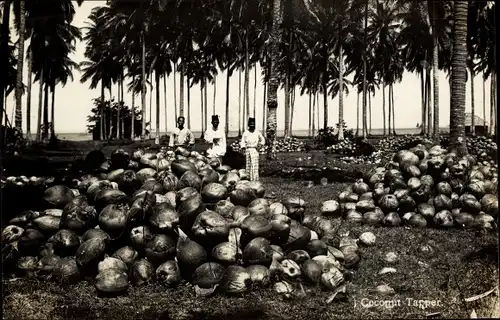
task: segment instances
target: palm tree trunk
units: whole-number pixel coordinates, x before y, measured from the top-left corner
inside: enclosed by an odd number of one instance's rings
[[[155,144],[159,145],[160,135],[160,74],[157,70],[155,73],[155,81],[156,89],[155,87],[156,99],[156,133]]]
[[[243,131],[246,129],[247,125],[248,118],[248,114],[246,100],[246,95],[245,97],[246,91],[246,86],[247,84],[245,80],[245,76],[243,73],[243,92],[242,115],[242,127]]]
[[[191,111],[190,113],[191,108],[190,101],[190,95],[191,87],[190,89],[189,77],[186,77],[187,95],[187,122],[188,128],[192,129],[191,128],[191,116],[190,118]]]
[[[423,72],[424,71],[420,72],[421,92],[421,117],[422,115],[421,122],[422,120],[421,127],[421,134],[424,135],[426,134],[426,94],[424,74]]]
[[[262,122],[263,120],[262,127],[264,137],[266,137],[266,129],[265,131],[267,120],[267,104],[266,104],[268,93],[268,83],[270,71],[269,58],[268,60],[267,55],[265,59],[265,64],[262,66],[265,68],[264,75],[264,86],[263,103],[262,108],[263,106],[263,111]]]
[[[225,134],[227,138],[229,134],[229,109],[230,93],[230,89],[229,91],[230,85],[230,77],[231,75],[229,65],[226,71],[227,72],[226,79],[226,95],[225,114]]]
[[[490,120],[489,133],[490,135],[494,135],[495,131],[495,116],[496,98],[496,94],[495,96],[496,90],[496,76],[494,72],[490,74]]]
[[[121,84],[121,80],[119,76],[118,79],[117,84],[118,100],[117,111],[116,122],[117,134],[117,138],[120,139],[120,117],[121,101],[121,91],[122,89]]]
[[[394,95],[393,84],[391,84],[390,89],[391,95],[392,113],[393,119],[392,117],[393,124],[392,126],[393,132],[394,137],[396,135],[395,124],[395,110]]]
[[[313,92],[313,96],[312,119],[312,136],[314,136],[316,132],[316,106],[317,96],[316,92]]]
[[[486,129],[486,95],[485,86],[486,80],[484,77],[484,73],[483,71],[482,86],[483,106],[483,130]]]
[[[498,117],[497,110],[497,92],[498,91],[494,90],[494,113],[493,117],[494,121],[494,131],[493,131],[496,136],[497,133],[497,115]],[[497,76],[496,72],[493,72],[495,87],[496,89],[496,84],[497,84],[496,80],[497,80],[496,76]]]
[[[383,118],[383,136],[386,136],[386,116],[385,99],[385,83],[382,77],[382,96],[383,100],[382,104]]]
[[[279,83],[279,78],[278,80],[279,72],[277,62],[279,55],[278,46],[281,39],[281,23],[282,19],[281,4],[281,0],[273,0],[272,5],[272,25],[270,35],[269,51],[270,65],[270,72],[267,105],[268,111],[266,132],[268,141],[267,145],[272,145],[276,139],[277,125],[277,115],[278,99],[277,95]],[[268,158],[273,157],[272,153],[272,148],[268,148]]]
[[[153,111],[152,113],[153,92],[153,76],[152,72],[149,76],[150,87],[149,96],[149,123],[150,131],[148,136],[151,138],[152,130],[153,127],[151,126],[153,125],[152,120]]]
[[[204,92],[204,125],[206,131],[208,128],[208,89],[207,82],[205,79]]]
[[[290,107],[291,85],[291,65],[292,61],[291,54],[291,50],[287,50],[287,65],[284,90],[285,92],[285,115],[284,132],[284,136],[286,137],[290,136]],[[287,30],[289,37],[289,43],[292,44],[292,33],[290,29]]]
[[[431,95],[431,80],[430,69],[427,69],[426,74],[426,98],[427,118],[428,116],[427,122],[428,130],[427,128],[427,133],[430,138],[432,136],[432,132],[433,124],[432,120],[433,112],[432,114]]]
[[[55,139],[55,87],[56,87],[55,85],[51,87],[51,95],[52,93],[51,102],[51,124],[50,128],[51,134],[51,139]]]
[[[100,138],[101,140],[105,140],[105,126],[104,122],[105,116],[105,89],[104,80],[101,80],[101,108],[100,113],[101,111],[100,120]],[[41,88],[42,86],[40,85],[40,107],[41,105],[41,93],[42,89]],[[40,113],[41,107],[39,111],[39,115],[40,117]]]
[[[28,50],[27,62],[28,66],[28,78],[27,89],[27,93],[26,120],[26,136],[29,142],[30,141],[32,140],[31,133],[31,101],[32,79],[32,50]]]
[[[293,123],[294,109],[296,98],[296,90],[295,86],[292,87],[291,96],[291,100],[290,125],[289,132],[291,137],[293,134]]]
[[[3,12],[1,28],[0,33],[0,50],[3,52],[8,52],[8,48],[10,39],[10,20],[11,2],[7,1],[4,1],[3,8]],[[3,117],[5,113],[7,119],[6,109],[7,105],[6,100],[6,86],[7,88],[6,78],[2,75],[0,78],[0,128],[3,124]],[[0,146],[3,147],[5,139],[0,133]],[[0,132],[4,132],[1,129]],[[2,64],[4,63],[2,60]],[[1,149],[4,150],[4,148]]]
[[[359,104],[360,93],[358,89],[357,91],[357,106],[356,110],[357,116],[356,135],[357,137],[359,134],[359,130],[360,126],[359,125],[360,121],[359,112],[360,102]],[[390,118],[390,112],[389,114],[389,120]]]
[[[392,124],[391,120],[392,118],[392,109],[391,96],[390,92],[391,84],[389,84],[388,89],[388,135],[391,136],[392,134],[391,128]]]
[[[42,138],[42,120],[43,100],[43,79],[44,75],[43,67],[40,73],[40,79],[38,80],[40,84],[40,88],[38,91],[38,115],[36,131],[36,140],[41,142]]]
[[[45,84],[44,93],[44,100],[43,119],[43,129],[42,140],[46,141],[45,140],[48,138],[49,130],[48,132],[49,116],[48,104],[49,94],[49,87],[47,83]]]
[[[24,51],[24,42],[26,17],[25,4],[26,0],[20,0],[19,4],[20,8],[19,30],[18,35],[19,35],[18,42],[17,70],[21,72],[16,73],[16,79],[15,96],[16,100],[15,123],[15,128],[22,132],[22,105],[23,83],[23,73]]]
[[[164,94],[164,121],[165,121],[164,125],[165,135],[168,136],[168,124],[167,126],[168,121],[168,117],[167,98],[167,74],[165,73],[163,77],[163,82],[164,88],[163,86]],[[188,126],[189,128],[189,123]]]
[[[135,138],[135,92],[136,91],[132,90],[132,96],[131,115],[131,137],[130,135],[131,140],[134,140]],[[132,83],[135,83],[135,76],[134,74],[132,81]]]
[[[248,34],[249,30],[247,29],[245,33],[245,101],[246,115],[246,119],[248,119],[250,115],[250,102],[249,83],[249,74],[250,70],[249,55],[249,36]]]
[[[3,135],[4,131],[5,130],[1,130],[1,129],[3,125],[3,117],[5,110],[6,106],[5,97],[5,91],[4,89],[3,78],[0,83],[0,148],[1,150],[5,150],[4,146],[4,142],[5,140]]]
[[[144,140],[145,136],[145,131],[146,121],[145,117],[146,105],[146,73],[145,68],[146,70],[145,61],[145,43],[144,34],[142,31],[141,35],[142,51],[142,65],[141,69],[142,75],[141,83],[142,81],[141,90],[141,105],[142,109],[141,111],[142,127],[141,140]]]
[[[369,115],[369,135],[373,134],[372,133],[372,117],[371,100],[371,95],[373,94],[369,93],[368,97]]]
[[[308,117],[308,122],[309,120],[308,127],[308,134],[309,138],[311,136],[312,128],[312,96],[310,92],[309,92],[308,96],[309,100],[309,107],[308,112],[309,110]]]
[[[242,120],[243,113],[242,106],[242,97],[241,92],[242,76],[240,68],[238,71],[239,72],[239,76],[238,95],[238,111],[239,109],[238,116],[238,137],[241,137],[242,135],[242,126],[243,124],[241,120]]]
[[[174,64],[173,76],[174,84],[174,112],[175,122],[176,122],[178,117],[177,110],[177,79],[176,81],[177,75],[177,64],[175,61]]]
[[[217,76],[214,76],[214,80],[213,87],[214,88],[213,95],[213,110],[212,114],[215,115],[216,113],[216,100],[217,84]]]
[[[256,101],[257,91],[256,93],[257,85],[257,64],[255,64],[254,67],[254,93],[253,110],[253,116],[255,119],[256,115]]]
[[[204,104],[204,82],[202,79],[200,82],[200,91],[201,105],[200,103],[201,109],[201,115],[200,119],[201,123],[201,138],[205,137],[204,136],[205,129],[204,114],[204,109],[205,111]]]
[[[339,83],[339,128],[338,139],[340,140],[344,140],[344,128],[343,123],[344,125],[343,114],[344,110],[343,109],[343,88],[344,84],[343,79],[344,75],[343,66],[343,50],[341,41],[339,41],[339,79],[338,77]],[[340,30],[341,26],[339,23],[339,39],[340,37]]]
[[[284,115],[285,120],[284,127],[284,135],[285,137],[289,136],[290,115],[290,87],[289,72],[287,72],[287,73],[284,86],[285,98],[284,105],[285,117]]]
[[[327,102],[328,97],[327,76],[329,71],[328,68],[328,60],[329,58],[327,53],[325,53],[325,72],[323,78],[322,84],[323,90],[323,104],[324,108],[323,119],[323,125],[324,129],[327,129],[328,125],[328,100]]]
[[[125,79],[123,70],[122,68],[120,77],[121,95],[121,99],[120,110],[125,105],[124,102],[124,79]],[[119,139],[122,139],[123,137],[124,125],[124,120],[123,113],[120,117],[119,128]]]
[[[433,5],[433,11],[432,9],[434,19],[432,25],[433,49],[433,63],[432,67],[433,79],[433,107],[434,119],[433,138],[437,141],[439,134],[439,59],[439,45],[437,27],[437,15],[435,12],[435,1],[436,0],[432,1]]]
[[[317,116],[316,123],[316,131],[318,131],[320,127],[320,105],[319,101],[320,99],[319,94],[320,96],[319,89],[316,93],[317,96],[316,97],[317,104],[316,105],[317,110],[316,111]]]
[[[467,72],[466,68],[467,52],[466,44],[467,32],[467,24],[468,2],[458,1],[454,1],[454,26],[453,35],[454,40],[452,62],[452,85],[450,97],[450,144],[451,150],[456,152],[458,157],[460,157],[467,154],[467,147],[465,141],[465,114],[466,92],[466,80]]]
[[[475,92],[474,87],[474,71],[472,66],[470,67],[471,81],[471,134],[474,135],[475,135],[475,101],[474,96]]]
[[[109,91],[110,95],[110,105],[108,113],[109,113],[107,125],[109,129],[107,131],[108,135],[108,139],[113,137],[112,123],[113,119],[113,110],[111,100],[112,102],[112,83],[110,83]]]
[[[266,132],[265,130],[266,126],[266,119],[267,109],[266,107],[267,91],[268,84],[265,80],[264,84],[263,103],[262,108],[263,106],[262,113],[262,127],[263,133],[265,136]]]
[[[366,122],[367,112],[366,108],[367,98],[367,61],[367,54],[366,49],[367,45],[367,34],[368,12],[368,0],[365,0],[364,25],[364,39],[363,44],[364,42],[363,53],[363,103],[362,101],[363,107],[363,139],[367,139]]]

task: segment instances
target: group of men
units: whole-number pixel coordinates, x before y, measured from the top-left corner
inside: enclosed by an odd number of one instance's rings
[[[246,171],[251,181],[255,181],[259,180],[259,154],[258,149],[265,144],[265,139],[260,131],[256,130],[255,125],[255,118],[248,118],[248,127],[243,134],[240,142],[240,146],[245,155],[246,163]],[[219,127],[219,115],[213,115],[211,123],[213,127],[206,129],[204,136],[205,141],[211,145],[206,151],[207,158],[217,158],[220,162],[226,153],[227,149],[224,129]],[[177,147],[181,146],[190,149],[194,146],[195,142],[194,136],[190,129],[185,127],[185,118],[181,116],[177,121],[177,126],[174,131],[170,134],[169,147]]]

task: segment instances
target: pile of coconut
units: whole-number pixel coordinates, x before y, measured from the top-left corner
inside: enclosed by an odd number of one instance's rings
[[[445,228],[457,227],[462,228],[488,230],[496,228],[498,216],[498,168],[487,161],[478,162],[474,156],[468,155],[460,157],[438,145],[427,148],[420,144],[409,150],[402,150],[394,154],[393,159],[387,165],[377,167],[371,170],[341,193],[337,199],[324,202],[321,210],[324,215],[342,216],[349,221],[373,225],[398,226],[403,224],[420,228],[430,226]]]
[[[209,159],[196,152],[180,148],[173,152],[146,153],[138,150],[131,155],[120,149],[114,151],[109,160],[99,151],[90,152],[86,160],[88,172],[75,179],[67,179],[64,184],[47,180],[39,201],[34,203],[32,209],[17,213],[2,231],[2,248],[4,272],[19,276],[38,277],[71,284],[84,280],[93,283],[100,294],[123,294],[131,284],[138,286],[155,281],[166,286],[174,286],[187,282],[192,283],[199,294],[207,295],[218,291],[230,294],[244,292],[253,288],[271,286],[278,292],[291,294],[303,283],[321,286],[326,289],[336,290],[346,282],[345,273],[360,262],[356,239],[344,237],[337,248],[328,245],[326,240],[336,231],[331,221],[320,217],[304,215],[307,203],[298,196],[277,201],[266,198],[264,186],[259,181],[248,181],[245,170],[234,170],[215,159]]]

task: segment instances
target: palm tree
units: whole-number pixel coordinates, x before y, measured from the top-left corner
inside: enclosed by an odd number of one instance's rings
[[[27,93],[26,110],[26,137],[28,141],[28,142],[32,140],[31,133],[31,98],[32,76],[32,51],[30,48],[27,53],[28,75]]]
[[[23,72],[24,52],[24,48],[26,20],[26,0],[19,0],[19,12],[20,16],[19,21],[19,33],[17,59],[17,70],[15,96],[16,100],[15,115],[15,126],[18,130],[22,131],[22,105],[23,83]]]
[[[281,0],[273,0],[271,9],[272,25],[270,28],[268,47],[269,69],[269,78],[267,102],[267,124],[266,133],[268,144],[273,144],[276,138],[277,126],[276,110],[278,106],[277,97],[277,93],[279,86],[279,67],[278,63],[279,57],[279,43],[281,40],[281,35],[282,31],[280,27],[282,22],[283,14],[282,10],[283,8]],[[306,16],[309,17],[314,18],[315,21],[319,22],[316,12],[309,2],[305,0],[301,0],[299,4],[303,5],[302,12],[305,12]],[[269,148],[268,157],[272,157],[272,148]]]
[[[467,48],[466,44],[467,36],[467,21],[468,3],[461,1],[454,1],[454,28],[453,33],[454,37],[451,80],[452,84],[450,98],[450,145],[452,150],[456,152],[459,157],[463,155],[467,154],[467,147],[465,141],[465,107],[467,67]]]
[[[51,69],[50,72],[51,77],[50,82],[50,90],[52,95],[51,100],[52,105],[51,108],[51,127],[50,125],[51,133],[51,137],[55,139],[55,94],[57,85],[60,84],[64,87],[67,84],[68,80],[73,81],[72,69],[78,69],[78,64],[72,60],[67,56],[64,57],[58,60],[57,68]],[[79,35],[79,31],[76,27],[75,31],[78,31]],[[77,37],[80,38],[80,36]]]
[[[79,29],[71,25],[72,20],[75,12],[72,3],[54,1],[49,7],[43,6],[38,2],[30,3],[30,18],[35,20],[31,34],[30,46],[33,53],[32,68],[35,74],[35,81],[41,80],[45,88],[44,90],[43,131],[42,138],[45,139],[49,138],[49,113],[48,98],[49,90],[57,84],[60,77],[65,77],[66,72],[74,67],[67,58],[75,49],[75,41],[80,38],[80,33]],[[46,10],[50,10],[51,14],[50,16]]]
[[[367,119],[366,121],[367,113],[367,62],[368,56],[367,52],[368,40],[367,36],[368,20],[368,5],[369,1],[365,0],[364,18],[363,37],[363,76],[363,129],[364,127],[363,133],[363,137],[366,141],[367,135]]]
[[[331,37],[331,33],[338,29],[337,21],[335,18],[335,9],[330,2],[320,3],[320,8],[311,13],[311,24],[315,25],[315,29],[310,35],[314,40],[310,50],[313,56],[311,63],[314,67],[316,77],[318,77],[321,88],[321,92],[323,93],[323,103],[324,109],[323,126],[325,130],[328,126],[328,90],[328,86],[336,71],[338,75],[338,69],[335,70],[331,68],[335,65],[335,63],[332,58],[332,54],[335,50],[335,45],[336,37]]]
[[[147,64],[149,67],[148,74],[154,74],[156,99],[156,133],[155,144],[159,144],[160,134],[160,81],[162,76],[167,76],[172,72],[171,59],[171,51],[169,48],[169,43],[164,31],[166,27],[162,20],[165,8],[163,7],[153,7],[154,10],[151,14],[152,18],[150,21],[150,31],[146,40],[148,45]]]
[[[3,117],[5,112],[4,108],[5,98],[15,86],[17,74],[15,66],[17,65],[16,59],[14,53],[15,48],[10,41],[10,26],[11,1],[4,1],[2,8],[2,22],[0,30],[0,68],[2,76],[0,78],[0,126],[3,125]],[[0,146],[3,146],[4,138],[0,136]]]
[[[90,22],[85,29],[87,32],[83,38],[86,42],[85,58],[89,59],[80,63],[83,73],[80,80],[83,83],[91,81],[90,86],[91,90],[98,87],[100,81],[101,87],[101,101],[105,101],[105,88],[111,87],[114,64],[113,58],[111,52],[110,44],[104,36],[105,35],[102,31],[105,27],[105,19],[107,11],[106,7],[98,7],[93,9],[89,17]],[[102,141],[107,136],[105,131],[104,108],[101,111],[100,131]]]
[[[15,94],[16,98],[15,115],[15,126],[22,131],[22,96],[24,88],[23,81],[24,49],[24,43],[26,38],[32,37],[33,33],[38,31],[42,23],[50,21],[49,26],[56,29],[60,25],[71,27],[70,23],[72,22],[75,13],[72,1],[68,0],[55,0],[50,2],[32,1],[21,0],[13,2],[14,16],[14,24],[19,35],[17,53],[17,70],[22,70],[16,74],[16,89]],[[27,121],[29,122],[31,108],[27,107]],[[29,78],[31,79],[32,66],[29,60]],[[31,93],[31,81],[28,82],[28,92]],[[79,7],[82,4],[82,0],[75,1]],[[30,126],[27,122],[27,130],[30,131]],[[43,29],[48,29],[45,25]],[[30,134],[28,131],[28,140]],[[66,58],[62,56],[61,59]]]
[[[334,23],[337,39],[336,47],[338,61],[338,81],[339,87],[344,87],[344,78],[346,74],[344,70],[344,49],[343,44],[345,43],[351,42],[353,38],[357,36],[360,22],[361,24],[363,2],[358,0],[344,0],[340,1],[335,1],[334,5],[335,13],[334,11],[335,23]],[[343,89],[339,93],[339,130],[338,139],[343,141],[344,137],[343,117],[344,115],[343,94]]]
[[[382,88],[382,92],[383,130],[383,134],[386,135],[386,101],[385,88],[388,82],[387,73],[390,65],[400,49],[397,42],[401,26],[400,19],[400,9],[393,1],[381,3],[380,1],[377,1],[376,5],[371,14],[371,23],[369,27],[369,37],[375,44],[374,50],[377,61],[381,61],[376,66],[377,77],[381,80]]]
[[[451,58],[451,42],[450,38],[451,34],[452,16],[449,7],[449,1],[443,1],[431,0],[425,1],[411,0],[399,2],[401,10],[402,28],[398,38],[399,47],[401,48],[407,70],[411,72],[416,72],[421,78],[422,114],[422,133],[437,136],[439,132],[439,127],[435,126],[439,121],[439,93],[438,70],[442,70],[449,71]],[[433,111],[430,102],[432,97],[430,91],[431,86],[430,81],[432,71],[434,91]],[[431,127],[435,127],[432,132]],[[432,120],[434,114],[434,123]]]
[[[483,78],[485,79],[490,78],[490,83],[491,87],[490,94],[490,120],[489,133],[493,135],[496,131],[496,34],[495,11],[495,2],[488,1],[484,9],[480,12],[476,30],[478,39],[477,52],[478,62],[476,66],[477,70],[483,72]]]
[[[279,72],[277,62],[278,64],[278,46],[281,39],[281,25],[282,19],[281,4],[281,0],[273,0],[272,5],[272,25],[270,33],[269,50],[269,59],[270,71],[268,91],[267,106],[268,111],[267,116],[267,124],[266,133],[268,144],[273,144],[276,139],[277,125],[276,111],[278,106],[277,95],[279,84]],[[269,147],[268,157],[271,157],[270,149]]]

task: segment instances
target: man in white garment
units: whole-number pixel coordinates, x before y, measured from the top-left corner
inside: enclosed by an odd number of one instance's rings
[[[226,152],[226,139],[225,134],[223,129],[219,128],[219,119],[218,115],[212,115],[212,128],[207,129],[205,133],[205,141],[211,144],[211,147],[206,151],[207,157],[212,158],[216,158],[220,161]]]
[[[184,127],[185,118],[181,116],[178,119],[177,123],[178,125],[171,134],[169,142],[169,147],[173,148],[176,147],[182,147],[190,149],[194,145],[195,141],[193,133],[189,129]]]
[[[259,181],[259,154],[258,149],[265,145],[265,139],[259,131],[255,129],[255,118],[248,118],[248,129],[244,132],[240,142],[240,146],[245,154],[246,160],[246,171],[249,177],[250,181]]]

